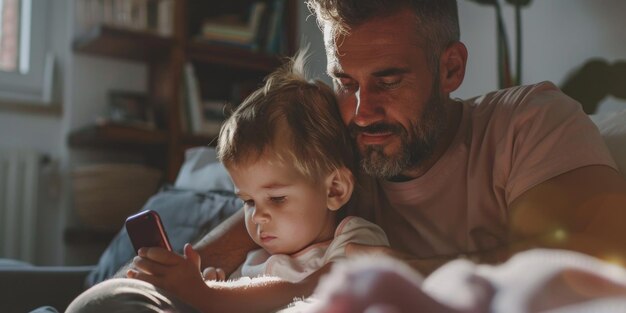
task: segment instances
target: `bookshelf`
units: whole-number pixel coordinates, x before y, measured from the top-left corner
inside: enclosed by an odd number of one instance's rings
[[[141,149],[149,147],[157,148],[167,146],[167,131],[157,130],[145,130],[123,125],[92,125],[78,129],[71,133],[68,139],[71,146],[94,147],[100,147],[118,149],[126,149],[130,148]]]
[[[133,61],[145,62],[161,58],[173,48],[175,43],[173,39],[149,32],[132,30],[103,25],[99,25],[92,28],[84,34],[74,40],[73,45],[74,51],[82,53],[114,58],[126,59]]]
[[[194,69],[197,87],[197,98],[201,100],[222,101],[235,105],[263,82],[263,78],[281,64],[281,57],[293,54],[296,48],[297,4],[296,0],[249,0],[213,1],[171,0],[172,27],[170,36],[151,30],[114,26],[109,23],[94,24],[73,40],[73,49],[75,53],[140,62],[147,65],[148,85],[147,95],[157,117],[156,129],[145,129],[112,123],[94,124],[71,131],[67,139],[70,147],[75,148],[120,150],[148,154],[160,153],[163,157],[157,166],[163,169],[167,182],[173,182],[184,159],[184,151],[193,146],[214,145],[217,131],[199,133],[190,129],[189,95],[187,86],[186,65]],[[266,44],[255,44],[255,47],[207,40],[203,33],[205,24],[231,17],[253,17],[253,11],[264,11],[266,15],[257,14],[258,19],[263,18],[266,24],[257,30],[269,29],[272,19],[280,21],[277,35],[280,43],[272,45],[272,49]],[[274,11],[276,7],[280,7],[280,17]]]

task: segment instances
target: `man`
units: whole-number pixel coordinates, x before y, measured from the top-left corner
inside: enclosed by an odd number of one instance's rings
[[[626,257],[625,245],[626,229],[620,225],[626,218],[626,184],[618,172],[597,130],[574,101],[563,95],[552,84],[546,83],[493,93],[484,97],[461,102],[450,99],[449,94],[459,87],[464,77],[467,52],[459,37],[456,0],[413,1],[334,1],[312,0],[307,3],[314,11],[323,30],[328,62],[328,71],[336,84],[343,120],[352,131],[363,160],[364,172],[378,178],[368,200],[360,204],[374,203],[369,212],[357,205],[360,215],[368,215],[385,229],[395,250],[372,247],[351,246],[352,252],[381,252],[404,258],[418,270],[427,273],[448,260],[463,255],[480,261],[501,262],[517,251],[539,246],[577,250],[601,257]],[[222,263],[211,256],[221,249],[207,249],[202,258],[209,264]],[[203,241],[202,246],[211,246],[221,234],[217,233]],[[221,266],[229,270],[227,257]],[[233,250],[233,243],[223,242]]]
[[[463,81],[467,56],[466,48],[459,40],[456,0],[370,1],[309,0],[307,5],[314,10],[323,31],[328,61],[328,70],[336,85],[343,120],[351,130],[361,155],[363,171],[376,179],[363,178],[367,196],[356,203],[355,212],[376,222],[388,233],[392,248],[357,246],[347,246],[347,254],[382,253],[400,258],[425,275],[453,258],[468,257],[483,262],[502,262],[515,252],[537,246],[572,249],[598,256],[616,256],[626,259],[626,228],[621,225],[626,218],[626,184],[618,173],[598,132],[577,104],[548,83],[497,92],[463,102],[448,97]],[[219,267],[230,273],[243,261],[247,252],[255,247],[244,229],[243,214],[238,213],[196,245],[204,266]],[[216,291],[216,303],[236,303],[241,297],[258,304],[257,311],[264,311],[288,303],[293,297],[310,295],[320,276],[329,269],[324,268],[298,284],[278,282],[252,286],[241,292]],[[187,290],[175,290],[163,280],[151,282],[184,300]],[[163,267],[174,266],[185,259],[172,257]]]
[[[343,119],[352,131],[363,159],[362,164],[366,173],[378,178],[370,203],[376,204],[368,214],[385,229],[395,250],[373,247],[351,247],[352,252],[383,252],[404,258],[419,271],[427,273],[448,260],[463,255],[480,261],[501,262],[517,251],[538,246],[578,250],[601,257],[620,256],[625,259],[626,228],[620,225],[626,218],[626,185],[616,169],[597,131],[575,102],[547,83],[497,93],[463,103],[450,99],[449,94],[459,87],[464,77],[467,52],[459,37],[456,0],[414,1],[334,1],[312,0],[307,3],[315,12],[323,31],[328,61],[328,71],[336,84]],[[218,231],[200,245],[210,247],[219,242],[221,247],[202,250],[204,264],[215,264],[232,271],[233,248],[242,246],[233,242],[215,240],[224,237]],[[232,221],[236,227],[244,228],[236,216]],[[240,259],[246,253],[238,250]]]
[[[448,260],[463,255],[480,261],[501,262],[517,251],[539,246],[577,250],[601,257],[626,257],[626,229],[621,225],[626,218],[626,185],[607,151],[597,130],[575,102],[547,83],[494,93],[464,103],[450,99],[449,94],[459,87],[464,77],[467,52],[459,37],[456,0],[414,1],[337,1],[309,0],[308,5],[316,13],[323,32],[328,61],[328,72],[335,82],[344,121],[351,129],[363,159],[362,164],[366,173],[377,178],[370,216],[386,230],[395,251],[374,247],[352,247],[353,252],[383,252],[403,257],[418,270],[427,273]],[[202,254],[208,265],[218,262],[212,255],[217,249]],[[218,235],[203,242],[208,246]]]

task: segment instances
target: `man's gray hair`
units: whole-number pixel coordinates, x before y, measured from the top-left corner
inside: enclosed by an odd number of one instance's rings
[[[431,65],[434,74],[438,68],[439,57],[446,47],[452,43],[460,40],[460,35],[457,4],[456,0],[306,0],[307,7],[316,15],[318,23],[325,35],[327,51],[336,47],[331,46],[335,44],[334,40],[339,36],[349,34],[350,29],[378,16],[383,16],[392,14],[403,8],[411,8],[417,17],[416,32],[424,39],[430,67]]]

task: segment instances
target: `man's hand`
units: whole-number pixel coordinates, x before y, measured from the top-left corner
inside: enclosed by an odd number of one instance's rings
[[[348,243],[345,248],[345,253],[347,257],[351,257],[361,255],[385,255],[403,261],[423,275],[426,276],[428,275],[441,266],[453,258],[441,257],[426,259],[419,259],[414,256],[391,248],[386,246],[371,246],[353,243]]]
[[[141,248],[138,252],[138,256],[133,259],[133,268],[128,270],[127,275],[130,278],[136,278],[150,283],[171,293],[187,303],[194,305],[201,299],[201,294],[208,288],[204,282],[200,270],[200,257],[190,244],[186,244],[184,248],[184,255],[182,256],[162,248],[155,247],[151,248]]]

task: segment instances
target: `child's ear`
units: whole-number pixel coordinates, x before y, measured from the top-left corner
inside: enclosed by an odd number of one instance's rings
[[[332,172],[326,179],[327,193],[327,205],[328,209],[335,211],[339,209],[348,202],[352,194],[354,187],[354,178],[350,170],[344,167],[343,167]]]

